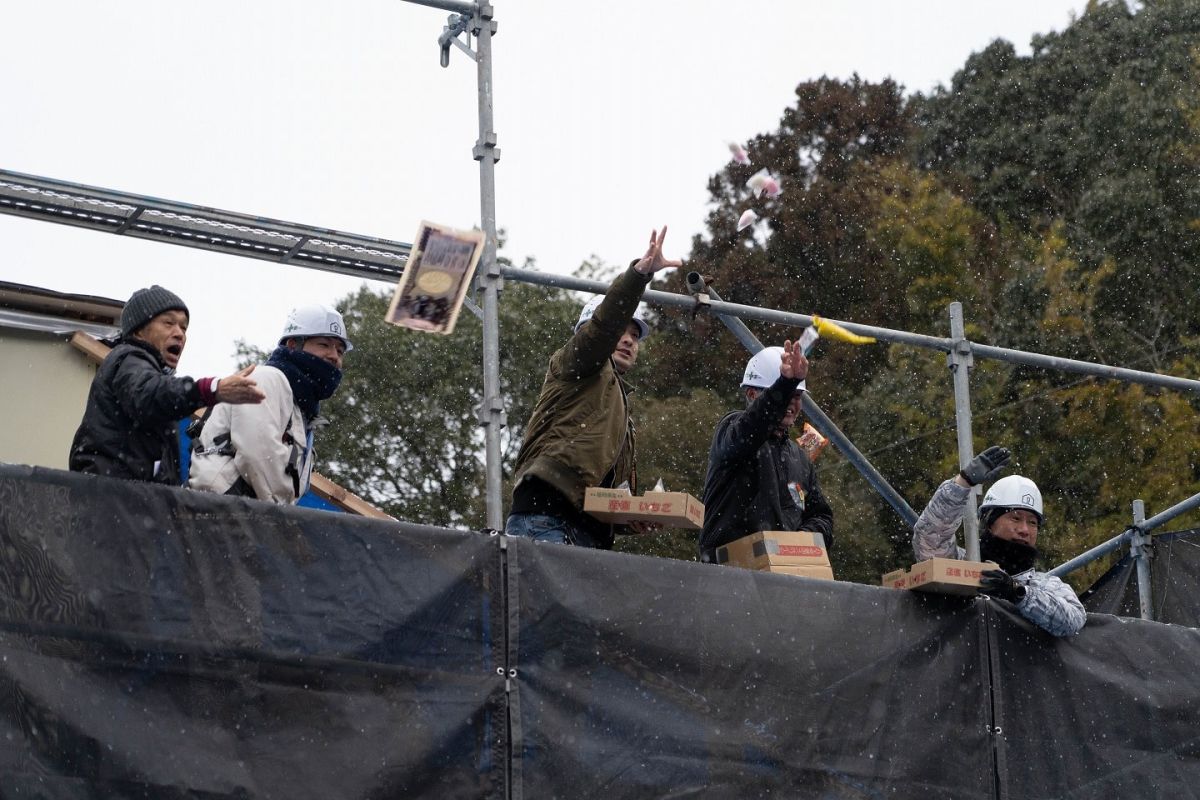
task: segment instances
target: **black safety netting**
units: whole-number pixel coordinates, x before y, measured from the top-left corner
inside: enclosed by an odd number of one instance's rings
[[[575,798],[724,797],[925,798],[1193,796],[1200,781],[1195,730],[1200,692],[1188,669],[1200,656],[1200,631],[1094,614],[1080,636],[1055,640],[994,600],[945,597],[431,529],[40,469],[0,467],[0,797]]]
[[[1149,595],[1152,618],[1157,621],[1195,627],[1200,626],[1200,530],[1190,529],[1154,535],[1151,540],[1150,554],[1151,591]],[[1088,611],[1130,617],[1141,617],[1136,561],[1127,552],[1087,590],[1080,597]]]

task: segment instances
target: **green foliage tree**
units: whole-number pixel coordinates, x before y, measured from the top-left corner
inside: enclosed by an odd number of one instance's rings
[[[1111,360],[1128,360],[1147,354],[1162,361],[1162,352],[1200,323],[1200,314],[1175,302],[1200,279],[1200,241],[1192,225],[1200,205],[1200,184],[1197,180],[1197,74],[1194,51],[1200,28],[1200,6],[1192,0],[1160,0],[1143,3],[1135,10],[1118,0],[1090,3],[1085,13],[1064,31],[1035,38],[1030,56],[1018,57],[1010,44],[999,40],[969,59],[948,87],[919,100],[916,151],[921,165],[964,182],[971,202],[995,220],[1009,220],[1033,233],[1056,224],[1083,271],[1104,270],[1103,279],[1095,279],[1094,314],[1116,323],[1105,347]]]
[[[869,235],[879,177],[877,164],[902,158],[910,122],[900,87],[889,81],[874,85],[857,77],[845,82],[826,78],[798,85],[796,105],[784,111],[778,131],[756,136],[747,146],[753,165],[730,164],[708,183],[713,208],[707,219],[708,235],[694,239],[690,266],[709,276],[724,300],[840,318],[870,318],[879,323],[904,323],[904,313],[890,299],[897,287],[890,273],[879,268],[885,257]],[[657,352],[669,363],[655,369],[650,391],[662,397],[678,391],[680,386],[724,391],[738,380],[747,356],[720,323],[701,315],[693,320],[686,311],[669,310],[662,313],[662,343]],[[854,394],[863,372],[874,366],[831,350],[822,367],[823,387],[834,396]],[[752,172],[765,167],[781,180],[784,192],[777,198],[756,198],[745,185]],[[752,329],[765,343],[777,343],[796,332],[751,322]],[[734,228],[745,208],[752,208],[766,221],[739,233]],[[671,277],[667,288],[683,291],[683,275]]]

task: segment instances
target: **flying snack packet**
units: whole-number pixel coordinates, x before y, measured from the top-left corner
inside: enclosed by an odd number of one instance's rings
[[[745,149],[741,144],[733,142],[727,142],[728,146],[732,155],[733,159],[736,163],[746,165],[750,164],[750,159]]]
[[[755,211],[751,209],[747,209],[740,217],[737,224],[737,231],[741,231],[755,223],[759,218]]]
[[[819,334],[815,326],[806,327],[798,341],[804,356],[808,356],[819,337]]]
[[[813,325],[821,335],[835,340],[858,345],[868,344],[877,342],[875,338],[856,334],[835,323],[813,314]]]
[[[802,434],[795,440],[797,444],[807,455],[810,461],[815,463],[823,450],[828,444],[829,440],[819,432],[818,432],[810,423],[805,422],[803,426]]]

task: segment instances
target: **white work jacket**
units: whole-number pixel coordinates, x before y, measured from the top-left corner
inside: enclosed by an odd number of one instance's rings
[[[312,434],[307,430],[300,408],[295,405],[291,388],[286,376],[273,366],[258,365],[251,375],[266,396],[262,403],[232,405],[223,403],[216,406],[194,445],[188,484],[189,488],[217,493],[227,493],[241,476],[258,498],[279,504],[293,504],[307,491],[313,464]]]

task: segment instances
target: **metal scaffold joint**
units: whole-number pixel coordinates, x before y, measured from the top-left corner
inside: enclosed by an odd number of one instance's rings
[[[971,370],[974,365],[973,350],[971,342],[965,338],[961,339],[953,340],[951,344],[951,350],[947,355],[947,365],[951,370],[955,370],[960,366],[964,366]]]
[[[501,266],[494,258],[485,263],[481,262],[477,270],[475,278],[475,286],[477,291],[482,291],[494,285],[498,292],[503,290],[504,286],[504,280]]]
[[[498,25],[497,21],[493,19],[494,15],[494,9],[492,5],[488,3],[479,3],[473,18],[472,34],[478,37],[483,33],[483,26],[486,22],[490,34],[494,35],[498,29]]]
[[[477,140],[472,150],[472,154],[475,161],[481,161],[490,154],[493,163],[497,163],[500,159],[500,150],[497,146],[497,134],[493,131],[489,131]]]
[[[443,68],[449,67],[449,54],[451,45],[456,46],[475,62],[478,58],[477,54],[468,45],[458,38],[460,34],[466,32],[471,20],[471,16],[464,14],[451,14],[448,18],[447,25],[443,27],[443,31],[438,40],[440,51],[440,63]]]
[[[495,423],[500,430],[507,426],[507,416],[504,410],[503,400],[500,396],[487,399],[477,407],[477,417],[481,426],[486,428]]]

